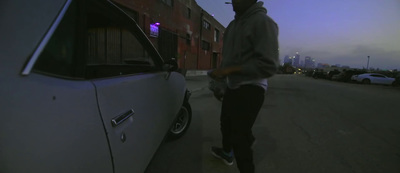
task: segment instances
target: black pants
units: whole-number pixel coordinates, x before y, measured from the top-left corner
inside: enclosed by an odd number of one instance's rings
[[[234,155],[239,169],[241,173],[254,173],[253,153],[251,146],[255,139],[252,133],[252,128],[261,107],[264,101],[264,89],[261,87],[253,85],[244,85],[237,89],[227,89],[223,99],[220,121],[221,121],[222,141],[224,151],[229,153],[233,148]]]

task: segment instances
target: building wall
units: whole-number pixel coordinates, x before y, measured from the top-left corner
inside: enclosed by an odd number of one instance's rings
[[[199,69],[203,70],[210,69],[220,64],[222,58],[221,54],[222,44],[222,38],[225,28],[211,15],[205,11],[193,0],[113,0],[118,4],[132,16],[150,39],[158,50],[160,50],[160,46],[165,46],[164,42],[159,44],[159,37],[150,37],[150,24],[160,23],[159,28],[176,36],[177,40],[177,44],[176,53],[173,57],[162,57],[165,59],[176,58],[180,68],[187,69]],[[214,41],[214,35],[215,29],[219,29],[219,37],[218,42]],[[208,50],[204,50],[202,46],[204,40],[210,44],[210,45]],[[202,24],[205,19],[210,25],[210,29],[205,29]],[[171,6],[164,2],[173,2],[173,6]],[[190,18],[188,14],[190,8]]]
[[[202,25],[200,33],[201,41],[209,42],[210,46],[211,47],[207,50],[200,48],[199,55],[199,69],[208,69],[218,67],[222,60],[222,55],[223,35],[225,28],[218,22],[213,18],[213,16],[204,11],[202,11],[203,17]],[[210,27],[208,29],[204,27],[203,22],[207,22],[210,23]],[[218,39],[215,38],[215,33],[218,29],[219,33]],[[216,62],[216,64],[213,63]]]

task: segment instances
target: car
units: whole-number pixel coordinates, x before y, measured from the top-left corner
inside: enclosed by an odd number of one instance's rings
[[[0,173],[48,172],[67,173],[143,173],[158,148],[164,141],[181,137],[190,127],[192,113],[189,101],[190,93],[185,86],[185,77],[177,72],[177,62],[167,57],[161,57],[149,39],[132,18],[116,4],[108,0],[19,0],[2,3],[2,9],[0,33],[0,59],[2,60],[0,78],[0,106]]]
[[[375,73],[363,73],[365,74],[354,75],[352,76],[352,80],[354,80],[357,82],[365,84],[378,84],[389,85],[393,85],[395,80],[394,78],[391,78],[381,74]]]
[[[346,82],[356,82],[352,77],[356,75],[363,74],[367,72],[364,70],[343,70],[342,74],[343,73],[342,75],[341,73],[341,79],[340,77],[339,81]]]
[[[313,72],[312,77],[316,79],[322,78],[320,79],[326,79],[327,77],[327,72],[325,72],[321,69],[315,69]]]
[[[356,82],[357,82],[357,79],[358,75],[352,75],[350,79],[351,81]]]
[[[334,75],[337,75],[341,73],[339,70],[336,69],[328,72],[326,78],[327,76],[327,79],[331,80],[335,80],[333,78]]]
[[[336,74],[332,76],[331,80],[335,81],[339,81],[342,80],[343,76],[344,78],[344,73],[342,72],[343,73]]]

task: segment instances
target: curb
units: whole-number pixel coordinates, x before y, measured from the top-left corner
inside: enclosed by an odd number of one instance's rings
[[[205,70],[189,70],[186,72],[186,76],[203,76],[207,75],[207,72],[209,71]]]

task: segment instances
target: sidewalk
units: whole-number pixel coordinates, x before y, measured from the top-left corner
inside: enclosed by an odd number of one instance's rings
[[[188,70],[186,73],[186,77],[191,76],[189,77],[196,76],[206,76],[207,74],[207,70]]]

